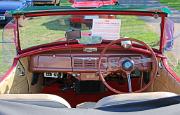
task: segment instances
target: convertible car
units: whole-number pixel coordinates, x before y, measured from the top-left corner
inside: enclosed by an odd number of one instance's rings
[[[15,18],[15,23],[10,23],[4,28],[0,51],[2,53],[1,58],[0,81],[0,114],[26,114],[65,114],[72,115],[77,114],[82,115],[86,114],[89,115],[95,114],[104,115],[119,115],[124,114],[128,115],[135,114],[141,115],[150,114],[157,114],[172,115],[179,114],[180,110],[180,98],[178,95],[180,92],[180,80],[174,71],[168,65],[167,59],[164,52],[168,35],[167,34],[166,28],[170,28],[166,10],[156,9],[157,10],[147,9],[136,9],[124,8],[116,6],[107,6],[91,9],[78,9],[70,7],[46,6],[48,7],[30,7],[15,11],[8,12]],[[81,28],[76,28],[70,24],[72,17],[80,14],[86,20],[90,20],[91,29],[85,24],[81,22]],[[4,75],[7,68],[8,70]],[[11,63],[10,69],[8,69]]]

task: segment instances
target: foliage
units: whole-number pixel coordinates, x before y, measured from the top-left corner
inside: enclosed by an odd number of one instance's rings
[[[174,8],[178,10],[180,10],[180,0],[160,0],[160,2],[164,4],[169,6],[170,7]]]

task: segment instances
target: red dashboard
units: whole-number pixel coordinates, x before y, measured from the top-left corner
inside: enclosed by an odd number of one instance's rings
[[[63,54],[56,52],[57,53],[51,52],[53,53],[47,53],[35,55],[31,56],[29,62],[30,60],[30,70],[34,72],[77,72],[97,72],[98,70],[99,54],[90,54],[86,53],[78,54],[80,53]],[[113,70],[115,68],[120,64],[121,60],[125,59],[126,58],[132,59],[135,63],[144,58],[145,56],[141,54],[124,54],[113,53],[109,54],[106,54],[102,59],[101,69],[106,69],[109,71]],[[151,69],[151,64],[147,63],[140,63],[135,65],[135,67],[141,71],[147,71]]]

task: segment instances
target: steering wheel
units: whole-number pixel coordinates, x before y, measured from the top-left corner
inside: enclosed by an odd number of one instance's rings
[[[158,62],[155,54],[151,47],[145,43],[139,40],[130,38],[122,38],[124,39],[119,39],[111,42],[107,45],[106,46],[102,51],[99,57],[98,70],[100,78],[105,86],[111,91],[115,93],[126,93],[128,92],[123,92],[112,87],[106,82],[103,72],[105,71],[106,74],[107,70],[102,70],[101,65],[102,67],[102,59],[104,56],[107,50],[108,49],[113,45],[119,43],[121,43],[121,47],[123,43],[124,42],[129,41],[130,43],[135,42],[145,47],[150,53],[151,57],[149,58],[145,58],[139,59],[139,61],[138,62],[134,62],[132,59],[128,58],[125,59],[117,62],[119,63],[115,65],[117,69],[115,69],[116,71],[119,70],[125,73],[126,77],[127,77],[128,87],[129,93],[136,92],[136,93],[141,92],[147,89],[154,81],[156,74],[157,76],[158,66]],[[151,72],[150,73],[150,77],[149,82],[138,90],[134,91],[132,91],[131,78],[131,72],[136,68],[134,67],[136,64],[143,63],[148,63],[151,62],[152,68]],[[128,50],[134,47],[131,44],[130,47],[126,48],[128,46],[122,47],[126,50]],[[107,67],[108,69],[108,65],[107,63]],[[125,45],[127,45],[126,43]]]

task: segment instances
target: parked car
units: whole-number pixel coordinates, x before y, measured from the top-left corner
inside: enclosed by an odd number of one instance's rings
[[[180,79],[168,64],[164,51],[166,44],[166,36],[169,26],[164,26],[169,24],[168,14],[160,9],[133,9],[114,6],[104,7],[89,9],[78,9],[66,6],[62,7],[52,6],[48,7],[31,7],[9,12],[15,19],[14,26],[8,24],[4,29],[2,42],[0,42],[1,49],[2,54],[0,58],[0,73],[3,75],[0,78],[0,114],[15,114],[20,115],[22,114],[47,115],[51,114],[56,115],[60,114],[67,115],[90,115],[94,114],[101,115],[130,115],[135,114],[142,115],[155,114],[172,115],[180,113]],[[85,21],[91,19],[92,24],[90,29],[86,24],[81,23],[81,28],[71,27],[70,24],[71,16],[81,15]],[[8,66],[11,65],[8,71],[3,73]],[[21,28],[19,22],[24,25]],[[154,30],[159,28],[159,32]]]
[[[113,5],[117,5],[118,1],[117,3],[117,0],[69,0],[70,3],[72,3],[72,7],[77,8],[97,8],[102,6]],[[76,15],[72,17],[70,23],[72,27],[79,27],[79,28],[81,27],[81,23],[83,23],[87,25],[88,25],[89,28],[91,28],[92,23],[92,19],[88,19],[84,20],[84,19],[85,18],[80,15]],[[107,16],[110,17],[115,17],[113,16]],[[88,17],[87,15],[86,17]]]
[[[10,21],[12,20],[12,16],[6,15],[5,14],[7,11],[16,10],[16,9],[29,6],[31,3],[27,2],[24,0],[0,0],[0,25],[5,25]]]
[[[117,4],[117,0],[69,0],[70,3],[72,3],[72,7],[79,8],[93,8],[94,7],[95,8],[100,7],[106,5],[113,5]]]
[[[31,0],[31,1],[34,6],[39,5],[59,5],[60,4],[60,0]]]

